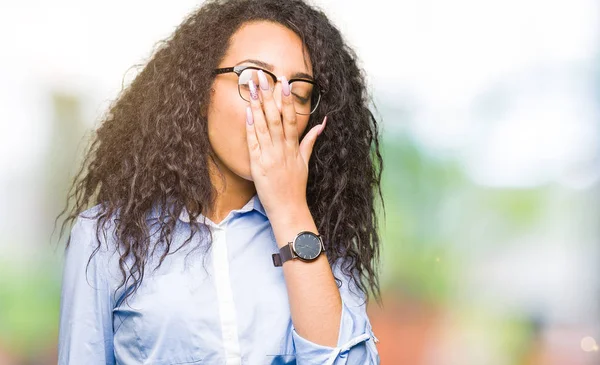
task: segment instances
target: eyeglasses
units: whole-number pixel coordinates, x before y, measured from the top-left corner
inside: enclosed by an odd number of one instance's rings
[[[317,83],[311,80],[295,78],[288,81],[290,85],[292,94],[294,98],[295,109],[297,114],[306,115],[310,115],[316,110],[321,98],[321,90]],[[239,65],[234,67],[220,68],[213,71],[214,75],[234,72],[238,77],[238,91],[243,100],[250,102],[250,95],[248,81],[252,79],[255,85],[259,85],[257,70],[262,70],[268,77],[269,87],[272,92],[279,78],[272,73],[259,67],[243,65]]]

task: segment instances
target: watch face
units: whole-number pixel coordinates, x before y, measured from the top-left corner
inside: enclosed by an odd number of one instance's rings
[[[321,251],[321,241],[318,236],[311,232],[303,232],[297,236],[294,242],[293,247],[296,254],[302,259],[307,260],[311,260],[317,258]]]

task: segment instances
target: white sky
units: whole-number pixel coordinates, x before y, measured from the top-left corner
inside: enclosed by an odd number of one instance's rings
[[[325,10],[357,51],[378,97],[414,112],[410,121],[399,120],[386,115],[385,129],[406,128],[425,148],[438,154],[459,157],[474,180],[482,184],[501,186],[525,186],[558,180],[578,187],[597,178],[588,174],[599,169],[588,164],[598,153],[598,105],[592,94],[590,68],[598,52],[599,6],[594,0],[541,1],[497,0],[491,1],[459,0],[450,2],[439,0],[388,1],[312,0]],[[49,126],[47,89],[73,90],[89,98],[85,116],[92,124],[106,103],[118,93],[125,70],[149,56],[155,42],[169,35],[186,14],[200,3],[188,0],[171,1],[111,0],[91,3],[64,1],[3,1],[0,5],[0,39],[2,46],[0,71],[0,175],[24,174],[37,166],[45,149]],[[504,105],[503,112],[492,116],[478,103],[490,93]],[[574,177],[568,173],[576,167],[579,173]]]

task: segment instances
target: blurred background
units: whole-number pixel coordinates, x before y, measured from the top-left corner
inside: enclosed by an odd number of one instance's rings
[[[384,307],[371,303],[369,311],[383,364],[440,365],[600,365],[600,250],[599,246],[600,180],[600,4],[594,0],[397,0],[314,0],[338,26],[356,50],[369,81],[383,130],[385,221],[381,215],[381,233],[384,241],[382,276]],[[131,66],[146,61],[156,42],[170,34],[186,14],[202,2],[189,0],[168,1],[4,1],[0,2],[0,322],[0,365],[56,364],[62,252],[66,238],[52,233],[54,219],[63,207],[68,185],[77,169],[87,138],[110,101],[118,94]]]

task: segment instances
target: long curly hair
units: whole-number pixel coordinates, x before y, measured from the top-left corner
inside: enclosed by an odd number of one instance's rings
[[[208,136],[206,114],[215,69],[227,50],[231,36],[244,22],[265,20],[282,24],[296,33],[302,40],[309,54],[316,80],[324,92],[318,109],[311,116],[304,134],[328,115],[328,126],[316,142],[309,164],[307,203],[325,243],[326,255],[331,265],[342,258],[342,272],[352,277],[354,284],[364,292],[368,302],[370,293],[381,303],[378,271],[380,244],[374,198],[378,191],[384,209],[380,183],[383,163],[379,148],[378,124],[368,105],[373,103],[367,89],[364,71],[358,67],[356,54],[348,47],[339,31],[322,11],[299,0],[209,0],[186,17],[171,36],[159,43],[143,68],[110,105],[85,152],[84,160],[69,189],[66,206],[55,220],[67,213],[59,234],[84,211],[98,204],[96,236],[99,243],[92,256],[100,249],[100,234],[115,214],[114,231],[120,256],[119,265],[123,280],[120,287],[132,280],[127,296],[134,293],[143,279],[148,257],[159,245],[163,250],[157,268],[169,252],[177,219],[184,208],[196,207],[190,211],[191,234],[182,245],[188,244],[195,233],[203,229],[210,232],[204,224],[196,220],[205,207],[212,207],[216,194],[209,177],[208,158],[214,159]],[[157,205],[160,212],[159,239],[152,245],[147,219]]]

